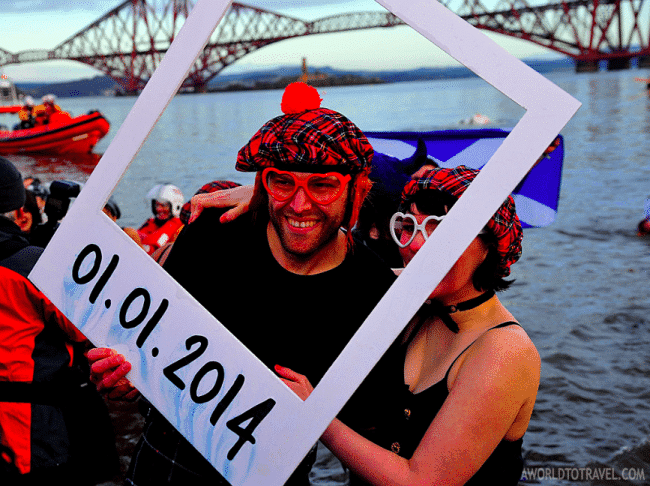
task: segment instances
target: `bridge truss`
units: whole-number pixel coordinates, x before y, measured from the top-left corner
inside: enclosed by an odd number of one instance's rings
[[[600,61],[607,61],[610,68],[627,68],[631,58],[638,57],[642,64],[650,60],[650,53],[647,12],[641,13],[645,0],[570,0],[534,6],[523,0],[499,0],[495,8],[487,8],[481,0],[442,0],[446,6],[472,24],[479,28],[529,41],[574,58],[578,69],[596,70]],[[160,62],[197,0],[126,0],[79,32],[49,51],[26,51],[15,54],[0,49],[0,65],[51,60],[73,60],[87,64],[110,76],[127,92],[137,92],[142,89]],[[200,91],[221,71],[246,55],[272,43],[300,36],[404,25],[393,13],[383,11],[351,13],[323,18],[310,22],[238,3],[233,3],[194,64],[182,88]]]
[[[578,70],[597,70],[599,61],[607,61],[609,69],[627,68],[631,58],[639,58],[641,63],[647,65],[650,55],[649,12],[644,8],[644,0],[568,0],[537,5],[531,5],[524,0],[500,0],[494,9],[486,9],[480,0],[448,0],[445,4],[469,22],[479,28],[529,41],[574,58]]]
[[[8,55],[0,51],[0,65],[56,59],[75,60],[89,65],[110,76],[127,92],[136,92],[142,89],[160,62],[194,5],[196,0],[126,0],[85,28],[50,51],[34,51]],[[181,87],[200,91],[204,89],[207,83],[226,67],[258,49],[276,42],[305,35],[347,31],[377,27],[388,27],[404,23],[390,12],[366,12],[332,17],[309,22],[238,3],[232,3],[231,7],[218,26]]]

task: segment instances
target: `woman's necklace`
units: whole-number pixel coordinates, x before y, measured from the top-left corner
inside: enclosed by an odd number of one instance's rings
[[[495,295],[494,290],[490,290],[472,299],[447,306],[436,300],[427,300],[425,304],[421,309],[426,315],[439,317],[452,332],[457,333],[459,332],[459,328],[456,322],[452,319],[451,314],[461,311],[469,310],[479,306],[487,301]]]

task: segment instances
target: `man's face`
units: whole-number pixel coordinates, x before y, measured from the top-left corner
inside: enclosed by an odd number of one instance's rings
[[[157,201],[155,201],[154,206],[154,210],[155,218],[162,221],[166,221],[171,218],[171,208],[169,203],[165,203]]]
[[[328,249],[330,245],[334,244],[345,215],[348,198],[347,182],[345,187],[340,196],[329,204],[320,204],[315,202],[309,197],[304,188],[299,187],[293,196],[285,201],[279,202],[269,194],[269,212],[271,225],[279,240],[283,251],[295,259],[307,260]],[[312,173],[298,172],[290,172],[297,180],[305,180]]]

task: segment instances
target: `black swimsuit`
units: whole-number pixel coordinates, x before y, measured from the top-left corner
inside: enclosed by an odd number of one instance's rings
[[[418,393],[412,393],[404,382],[403,366],[409,342],[393,347],[387,354],[381,368],[384,374],[383,381],[387,402],[382,410],[383,417],[377,417],[380,426],[362,435],[373,442],[405,458],[410,459],[449,394],[447,385],[449,373],[456,361],[475,341],[465,348],[454,361],[446,373],[444,379]],[[518,484],[523,469],[522,440],[510,441],[503,439],[483,465],[466,484],[471,485],[497,484],[506,486]],[[359,478],[352,475],[350,484],[354,486],[368,484]],[[518,324],[514,322],[506,322],[485,331]],[[401,365],[395,365],[396,358]],[[393,353],[392,360],[388,353]],[[410,335],[416,335],[417,330]]]

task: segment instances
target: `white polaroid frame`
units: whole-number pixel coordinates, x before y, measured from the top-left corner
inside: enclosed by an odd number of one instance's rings
[[[199,0],[72,207],[29,277],[97,347],[114,347],[134,365],[129,377],[145,397],[199,450],[232,485],[282,485],[388,347],[484,225],[577,110],[581,104],[435,0],[376,0],[382,5],[527,111],[436,231],[382,299],[306,401],[302,402],[125,234],[101,210],[230,5],[228,0]]]

